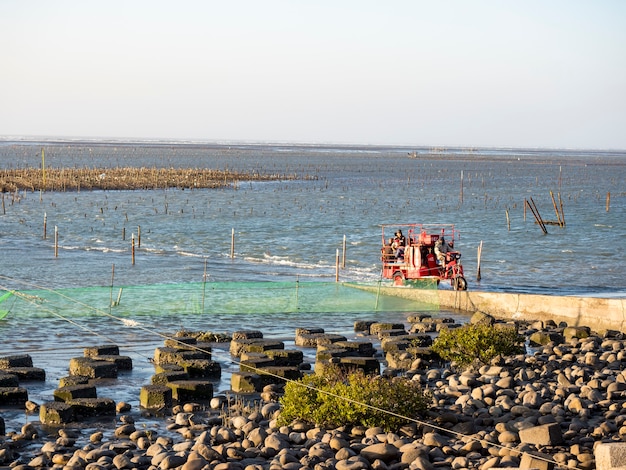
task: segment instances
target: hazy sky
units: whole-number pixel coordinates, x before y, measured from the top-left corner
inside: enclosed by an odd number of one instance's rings
[[[610,1],[544,0],[504,1],[462,0],[353,1],[333,0],[170,1],[0,0],[0,136],[66,136],[383,144],[595,148],[626,148],[626,1]]]

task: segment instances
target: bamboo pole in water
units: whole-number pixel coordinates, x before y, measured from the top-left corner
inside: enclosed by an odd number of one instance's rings
[[[336,266],[336,270],[335,281],[338,282],[339,280],[339,249],[337,249],[336,252],[336,260],[335,264]]]
[[[232,260],[234,258],[235,242],[235,230],[233,227],[231,230],[231,245],[230,256]]]
[[[477,259],[477,281],[481,281],[481,257],[482,253],[483,241],[481,240],[478,248]]]
[[[140,248],[141,246],[141,229],[139,225],[137,226],[138,230],[137,243],[137,247]]]
[[[342,266],[345,270],[346,262],[346,235],[344,234],[343,238],[343,242],[342,246],[343,250],[342,259]]]
[[[135,237],[134,232],[131,237],[131,261],[132,265],[135,265]]]
[[[47,213],[44,213],[43,228],[43,239],[45,240],[47,237]],[[4,199],[3,200],[4,202]]]
[[[58,257],[58,230],[57,226],[55,226],[54,233],[54,254],[55,258]]]
[[[607,192],[606,201],[606,212],[609,212],[610,206],[610,192]],[[3,208],[4,206],[4,199],[3,201]]]
[[[507,230],[510,231],[510,222],[509,211],[507,208],[505,211],[507,223]]]

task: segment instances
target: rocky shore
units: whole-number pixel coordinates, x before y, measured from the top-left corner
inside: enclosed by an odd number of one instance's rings
[[[404,374],[421,383],[432,395],[432,405],[426,416],[412,417],[403,428],[388,432],[380,428],[348,427],[324,429],[308,423],[295,422],[287,426],[278,426],[280,385],[267,385],[260,394],[246,397],[215,396],[207,404],[189,403],[176,405],[165,418],[161,428],[142,425],[142,415],[117,413],[114,423],[100,424],[102,429],[50,428],[33,422],[25,424],[20,431],[0,437],[0,468],[117,469],[215,469],[219,470],[304,469],[417,469],[421,470],[512,467],[545,469],[578,468],[583,470],[618,468],[615,458],[608,456],[626,438],[626,340],[623,334],[614,331],[598,334],[585,327],[573,327],[548,321],[518,324],[518,331],[528,339],[527,353],[498,359],[489,364],[465,372],[399,351],[396,362],[410,364],[404,368],[388,368],[382,373],[394,375]],[[494,321],[482,314],[476,321]]]

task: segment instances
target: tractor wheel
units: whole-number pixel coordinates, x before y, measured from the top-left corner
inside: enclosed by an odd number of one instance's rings
[[[395,271],[392,277],[393,283],[396,286],[403,286],[404,284],[404,276],[401,271]]]
[[[452,283],[454,290],[459,290],[463,291],[467,290],[467,283],[464,277],[460,276],[458,276],[452,280]]]

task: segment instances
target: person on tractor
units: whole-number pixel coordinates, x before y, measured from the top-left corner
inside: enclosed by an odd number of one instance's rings
[[[435,243],[434,250],[437,258],[439,262],[444,274],[445,274],[446,262],[447,255],[453,248],[453,241],[451,241],[449,245],[445,240],[442,235]]]

